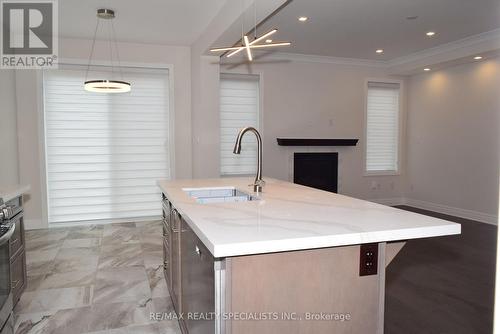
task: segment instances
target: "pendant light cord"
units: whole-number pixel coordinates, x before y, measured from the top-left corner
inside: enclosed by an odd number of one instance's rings
[[[112,37],[111,24],[108,23],[108,27],[107,31],[108,35],[108,42],[110,57],[111,65],[112,79],[114,76],[114,71],[113,52],[113,48]],[[112,21],[114,19],[111,19],[111,23]]]
[[[108,26],[108,32],[109,48],[111,64],[111,71],[113,76],[115,69],[113,58],[113,43],[114,47],[121,79],[124,80],[123,71],[121,67],[121,63],[119,55],[115,29],[113,19],[111,19],[110,26]],[[87,65],[85,77],[85,81],[87,81],[92,59],[94,54],[97,33],[99,28],[101,18],[97,17],[96,27],[95,29],[92,43],[90,56]]]
[[[93,55],[95,46],[96,38],[97,33],[100,21],[99,17],[97,17],[97,21],[95,30],[92,44],[91,49],[91,51],[89,59],[87,66],[85,77],[85,81],[87,81],[88,75],[90,68],[91,62]]]
[[[121,65],[118,49],[118,47],[116,35],[115,29],[113,21],[111,21],[111,25],[113,34],[114,42],[116,51],[116,55],[118,64],[118,69],[119,67],[120,74],[122,81],[124,80],[123,71]]]
[[[254,3],[254,40],[257,39],[257,5],[256,7],[257,0],[255,0]]]
[[[242,15],[241,26],[241,45],[243,45],[244,35],[244,27],[245,15],[244,10],[245,4],[245,0],[241,0],[241,11]]]

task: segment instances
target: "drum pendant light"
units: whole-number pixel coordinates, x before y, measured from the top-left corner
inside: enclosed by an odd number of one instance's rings
[[[97,21],[93,40],[85,77],[84,87],[85,91],[101,93],[123,93],[131,91],[131,84],[123,79],[123,74],[121,69],[117,43],[113,20],[115,17],[114,11],[110,9],[97,9]],[[99,26],[101,21],[107,21],[108,29],[111,66],[112,69],[111,74],[111,78],[104,79],[104,78],[88,80],[88,76],[93,55],[95,47],[96,38]],[[113,48],[113,44],[115,51],[121,79],[119,81],[112,78],[114,73]],[[111,38],[112,36],[114,40],[114,44]]]

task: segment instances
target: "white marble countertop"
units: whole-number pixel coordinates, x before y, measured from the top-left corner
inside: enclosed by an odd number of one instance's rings
[[[17,185],[1,186],[0,189],[0,198],[5,202],[20,196],[26,193],[30,190],[30,185],[23,185],[15,184]]]
[[[323,191],[265,177],[266,185],[258,201],[200,204],[182,189],[188,188],[217,187],[234,187],[252,195],[252,189],[248,185],[252,183],[253,178],[221,178],[219,179],[206,179],[159,181],[158,184],[163,192],[215,257],[223,257],[318,248],[351,245],[366,243],[402,240],[460,234],[462,225],[451,222],[329,192]]]

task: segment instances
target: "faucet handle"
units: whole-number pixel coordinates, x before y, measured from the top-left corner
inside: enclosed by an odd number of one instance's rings
[[[261,193],[265,185],[265,181],[261,179],[260,180],[256,180],[251,186],[253,185],[253,188],[254,192],[259,193]]]
[[[259,179],[261,180],[257,180],[254,184],[254,185],[258,185],[264,187],[266,183],[263,179]]]
[[[249,188],[251,186],[255,186],[257,185],[263,187],[265,186],[266,182],[263,180],[256,180],[254,183],[250,184],[248,184]]]

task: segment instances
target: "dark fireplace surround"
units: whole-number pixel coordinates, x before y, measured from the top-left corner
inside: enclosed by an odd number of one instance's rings
[[[303,153],[295,152],[293,166],[294,164],[294,183],[295,183],[331,192],[337,193],[338,181],[338,152],[311,152]]]
[[[294,183],[299,184],[337,193],[338,189],[338,152],[306,152],[308,153],[294,152]],[[287,138],[281,137],[276,139],[279,146],[356,146],[359,140],[356,138],[309,138],[291,137]]]

